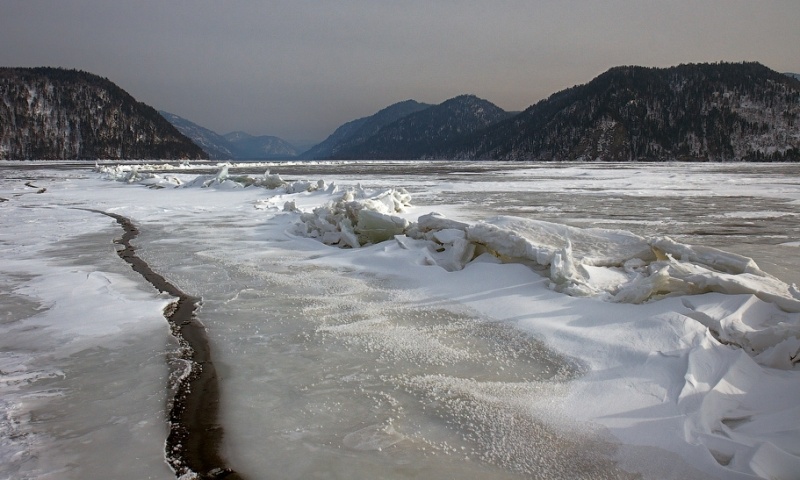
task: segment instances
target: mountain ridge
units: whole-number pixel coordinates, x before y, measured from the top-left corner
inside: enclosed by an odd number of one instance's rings
[[[239,131],[234,131],[222,136],[232,145],[235,156],[234,159],[239,160],[285,159],[294,159],[298,154],[296,148],[288,142],[279,137],[267,135],[251,135],[245,132]]]
[[[358,144],[344,148],[330,157],[336,159],[356,158],[383,159],[407,159],[420,158],[435,150],[440,145],[471,134],[509,117],[508,113],[490,102],[473,95],[461,95],[408,115],[380,128],[376,133]]]
[[[26,68],[0,67],[0,159],[77,159],[81,160],[158,158],[163,159],[206,159],[205,153],[169,123],[153,108],[137,100],[117,85],[105,78],[83,71],[48,67]]]
[[[411,114],[427,109],[432,106],[409,99],[388,106],[369,116],[360,118],[347,122],[339,127],[326,139],[300,155],[301,158],[310,159],[326,159],[337,155],[340,151],[352,148],[363,143],[385,126]]]
[[[208,154],[209,159],[216,160],[234,159],[234,155],[227,139],[213,131],[188,120],[175,114],[161,110],[159,110],[159,114],[169,121],[172,125]]]
[[[531,106],[520,114],[486,129],[475,136],[428,154],[433,158],[487,159],[548,161],[557,160],[630,161],[647,160],[727,161],[798,161],[800,155],[800,82],[756,63],[719,63],[715,64],[689,64],[666,68],[652,68],[632,66],[614,67],[587,83],[563,90]]]
[[[277,159],[294,159],[298,153],[295,147],[281,138],[267,135],[256,136],[240,131],[232,132],[222,135],[175,114],[163,110],[158,112],[181,132],[207,153],[210,159],[217,160],[254,160]]]
[[[336,145],[315,158],[343,159],[440,159],[558,161],[800,161],[800,80],[796,74],[780,74],[756,62],[684,64],[666,68],[631,66],[613,67],[586,83],[559,91],[520,112],[506,113],[482,124],[459,130],[457,114],[445,120],[435,110],[457,99],[483,100],[467,94],[401,117],[368,136],[350,143],[342,140],[362,128],[367,117],[343,124],[325,141]],[[436,115],[443,124],[422,126],[429,115]]]
[[[588,82],[555,93],[520,112],[506,112],[490,102],[472,95],[460,95],[434,106],[409,100],[393,104],[372,115],[341,124],[328,138],[299,155],[292,145],[277,137],[236,132],[221,135],[169,112],[160,112],[136,100],[110,80],[86,72],[49,67],[29,68],[0,67],[0,159],[113,159],[172,158],[253,159],[457,159],[549,161],[800,161],[800,75],[777,72],[755,62],[729,63],[719,62],[660,68],[621,66],[609,69]]]

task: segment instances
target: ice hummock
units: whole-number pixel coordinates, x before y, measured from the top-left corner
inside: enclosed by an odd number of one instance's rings
[[[301,213],[300,217],[301,223],[296,232],[302,235],[320,239],[324,244],[346,247],[357,248],[363,245],[379,243],[404,233],[410,224],[407,220],[397,215],[410,205],[410,195],[404,189],[392,189],[371,194],[360,188],[356,190],[349,190],[336,200],[314,209],[310,212]]]
[[[391,189],[370,195],[363,191],[348,191],[339,198],[300,215],[301,226],[295,233],[319,239],[326,244],[353,248],[387,240],[399,235],[430,241],[429,248],[438,254],[435,263],[449,270],[460,270],[480,254],[489,253],[504,262],[526,264],[550,277],[552,289],[577,296],[589,296],[616,302],[639,303],[672,295],[697,294],[715,291],[729,294],[752,293],[791,311],[800,311],[800,291],[763,272],[752,259],[710,247],[681,244],[667,237],[645,238],[626,231],[596,228],[585,229],[525,218],[502,216],[471,224],[448,219],[434,212],[419,217],[416,223],[396,215],[411,207],[409,193],[402,189]]]
[[[201,175],[189,180],[184,180],[177,175],[158,173],[151,170],[161,168],[172,171],[174,167],[167,165],[158,166],[148,165],[96,165],[95,170],[108,180],[147,186],[151,188],[195,188],[236,189],[254,186],[273,190],[280,189],[289,194],[307,191],[324,190],[328,188],[323,181],[312,182],[304,180],[292,182],[287,182],[278,174],[272,174],[267,169],[262,176],[256,177],[245,175],[230,175],[229,170],[233,164],[227,163],[220,163],[214,175]],[[249,166],[255,166],[260,164],[249,164]]]

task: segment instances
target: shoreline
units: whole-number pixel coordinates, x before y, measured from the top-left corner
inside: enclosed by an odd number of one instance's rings
[[[217,479],[240,480],[241,476],[227,466],[219,451],[224,431],[217,422],[220,396],[218,381],[205,328],[197,321],[196,311],[201,300],[185,293],[150,268],[146,262],[137,256],[131,241],[137,237],[139,231],[130,219],[121,215],[98,210],[86,209],[112,218],[123,228],[123,236],[113,241],[124,248],[117,250],[118,255],[155,288],[178,299],[167,307],[164,312],[172,333],[179,345],[178,351],[170,360],[170,378],[177,378],[174,384],[170,381],[169,389],[174,391],[173,399],[168,400],[170,428],[165,447],[166,460],[178,477],[194,473],[199,479]],[[182,372],[187,362],[190,372]]]

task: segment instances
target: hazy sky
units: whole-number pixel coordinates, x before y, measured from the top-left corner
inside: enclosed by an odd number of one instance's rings
[[[609,68],[618,65],[670,66],[682,63],[724,61],[758,61],[777,71],[800,71],[800,0],[522,0],[460,1],[415,0],[278,1],[248,0],[0,0],[0,66],[57,66],[80,69],[108,77],[139,100],[184,117],[220,133],[236,130],[279,136],[293,142],[322,140],[338,125],[408,98],[434,104],[463,93],[475,94],[509,110],[521,110],[563,88],[585,83]]]

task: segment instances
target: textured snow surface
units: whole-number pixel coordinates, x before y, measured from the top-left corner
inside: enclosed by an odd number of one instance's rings
[[[106,357],[126,353],[131,332],[166,341],[156,324],[166,299],[133,284],[132,277],[84,247],[71,247],[68,266],[50,245],[65,239],[92,245],[83,234],[115,236],[112,224],[70,206],[99,208],[129,216],[143,229],[143,255],[190,292],[204,295],[201,319],[208,326],[220,363],[227,451],[236,468],[250,478],[302,478],[322,472],[386,477],[459,475],[465,478],[626,478],[640,474],[647,478],[796,478],[800,468],[800,294],[797,287],[768,273],[748,256],[705,245],[691,245],[662,234],[642,235],[619,229],[572,226],[528,216],[482,215],[479,208],[448,203],[447,198],[466,199],[481,189],[503,189],[497,177],[442,182],[410,177],[407,184],[383,177],[367,186],[354,177],[286,181],[278,174],[231,174],[236,165],[221,165],[215,175],[199,175],[143,165],[104,167],[86,177],[51,182],[45,195],[31,195],[11,179],[3,184],[2,226],[27,225],[23,230],[3,229],[2,278],[10,317],[4,323],[1,451],[5,476],[78,478],[104,449],[71,447],[66,433],[61,436],[34,419],[38,407],[25,403],[32,397],[60,413],[59,399],[85,399],[71,389],[75,364],[97,373],[82,357],[101,348]],[[551,168],[542,181],[534,171],[517,170],[507,192],[567,181],[576,189],[603,189],[605,195],[647,196],[667,185],[663,170],[651,174],[644,166],[626,174],[630,187],[612,172]],[[137,414],[159,417],[158,374],[133,391],[158,400]],[[796,185],[764,186],[764,190],[793,202],[800,198]],[[122,427],[151,425],[131,412],[115,415]],[[687,196],[700,195],[709,183],[695,175]],[[109,409],[134,407],[134,399],[102,404]],[[719,218],[761,219],[763,215],[744,212]],[[731,185],[742,180],[734,174],[714,177]],[[72,460],[55,456],[43,462],[49,452],[68,452]],[[791,237],[780,248],[795,252]],[[151,353],[152,369],[164,357]],[[89,429],[86,445],[101,431]],[[413,200],[418,197],[436,201],[430,206]],[[134,440],[153,430],[133,431]],[[539,214],[556,207],[530,208]],[[45,339],[28,332],[51,332]]]
[[[136,275],[117,261],[111,240],[121,234],[106,216],[61,206],[14,208],[12,199],[0,211],[2,258],[0,265],[0,302],[3,314],[0,324],[0,478],[124,478],[134,471],[147,471],[154,478],[169,478],[171,472],[164,462],[163,446],[167,428],[161,411],[166,403],[166,358],[169,334],[162,312],[171,300],[141,286]]]

